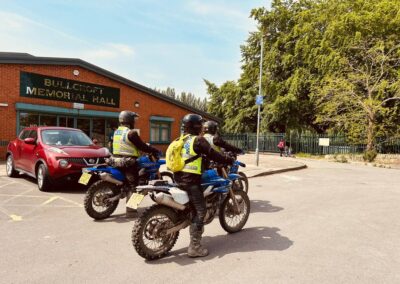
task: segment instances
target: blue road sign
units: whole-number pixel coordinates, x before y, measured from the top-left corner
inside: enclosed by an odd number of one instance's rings
[[[256,98],[256,105],[262,105],[263,103],[263,96],[261,95],[257,95]]]

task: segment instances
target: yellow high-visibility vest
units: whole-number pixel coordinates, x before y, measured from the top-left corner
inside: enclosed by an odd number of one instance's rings
[[[185,161],[190,158],[195,156],[198,154],[194,151],[193,147],[196,136],[194,135],[189,135],[185,140],[185,142],[181,152],[182,158]],[[202,158],[200,157],[195,160],[189,163],[185,164],[184,169],[183,167],[182,172],[184,172],[201,175],[202,174],[201,169],[202,171]]]
[[[215,150],[218,152],[222,152],[221,147],[215,145],[213,140],[214,136],[208,133],[204,134],[203,136],[209,143],[213,148]]]
[[[139,151],[135,145],[128,139],[128,134],[130,130],[128,127],[124,126],[120,126],[114,133],[113,140],[113,154],[116,155],[128,156],[137,157],[139,156]]]

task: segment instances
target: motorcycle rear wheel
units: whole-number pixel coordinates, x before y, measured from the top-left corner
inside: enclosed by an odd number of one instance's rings
[[[179,231],[176,232],[169,235],[163,235],[163,231],[172,227],[178,223],[178,214],[171,208],[161,205],[155,204],[146,210],[140,218],[135,221],[132,232],[132,244],[138,254],[142,257],[148,260],[155,260],[163,257],[174,247],[179,235]],[[159,245],[152,247],[152,243]]]
[[[250,201],[247,195],[244,191],[234,191],[234,195],[240,209],[240,214],[235,213],[234,208],[234,202],[229,194],[222,203],[220,207],[219,214],[219,220],[222,227],[226,232],[231,233],[235,233],[239,231],[243,228],[247,221],[250,213]]]
[[[97,220],[101,220],[109,217],[116,209],[120,200],[118,199],[112,202],[107,202],[107,198],[110,198],[120,194],[120,190],[116,185],[103,180],[99,180],[91,185],[88,190],[85,196],[84,203],[84,207],[87,214],[91,217]],[[102,210],[99,208],[105,208]]]

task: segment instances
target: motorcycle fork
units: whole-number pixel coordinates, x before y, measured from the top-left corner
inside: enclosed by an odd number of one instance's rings
[[[235,214],[239,214],[241,213],[240,210],[239,205],[236,199],[233,191],[232,186],[229,189],[229,194],[233,202],[234,206],[234,212]],[[223,178],[228,179],[228,175],[225,168],[221,168],[222,173],[223,177]]]

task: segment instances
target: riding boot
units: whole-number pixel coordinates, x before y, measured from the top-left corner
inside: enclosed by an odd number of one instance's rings
[[[188,256],[191,257],[204,257],[208,255],[209,253],[207,249],[201,246],[201,241],[202,235],[204,231],[204,227],[203,226],[200,230],[196,224],[191,224],[189,231],[190,231],[190,244],[188,248]]]
[[[138,213],[139,212],[135,209],[128,207],[126,207],[126,217],[128,218],[132,218],[137,217]],[[130,186],[130,190],[127,193],[126,202],[127,204],[133,192],[136,192],[136,187],[134,186]]]

